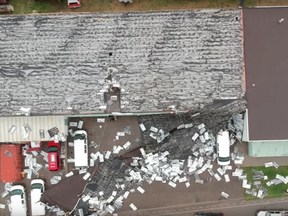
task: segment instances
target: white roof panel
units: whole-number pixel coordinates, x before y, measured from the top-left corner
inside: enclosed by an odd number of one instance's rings
[[[68,128],[65,125],[65,118],[62,116],[14,116],[10,117],[0,117],[0,142],[14,142],[37,141],[46,141],[51,139],[48,136],[47,131],[55,126],[59,129],[59,133],[64,133],[66,136]],[[24,134],[21,127],[27,124],[32,129],[28,137],[29,138],[24,138]],[[16,127],[15,131],[11,135],[8,131],[14,124]],[[45,138],[40,138],[39,130],[44,130]]]

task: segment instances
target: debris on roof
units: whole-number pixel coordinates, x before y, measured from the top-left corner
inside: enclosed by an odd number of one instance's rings
[[[21,107],[20,110],[21,113],[22,111],[22,115],[30,116],[31,110],[31,108],[27,108]]]
[[[241,10],[210,9],[206,10],[156,11],[143,12],[87,14],[61,14],[55,15],[49,14],[32,16],[26,15],[0,16],[1,23],[7,22],[6,29],[0,29],[0,34],[5,35],[6,31],[15,33],[6,38],[0,58],[3,75],[0,79],[2,84],[1,105],[0,114],[5,115],[19,110],[20,106],[29,106],[34,114],[61,114],[76,110],[82,113],[100,113],[95,108],[105,104],[102,90],[108,83],[103,81],[107,75],[107,70],[113,65],[114,80],[125,87],[125,92],[121,85],[121,104],[123,112],[141,112],[171,110],[175,109],[180,111],[197,108],[210,103],[215,99],[228,98],[240,98],[244,95],[243,80],[242,27],[240,22],[234,18],[241,16]],[[170,40],[165,39],[175,32],[179,34],[175,48],[171,47]],[[73,29],[73,43],[62,43],[70,39],[71,26],[83,25]],[[104,54],[108,50],[120,50],[111,56]],[[107,44],[106,41],[113,41],[116,34],[119,42]],[[135,41],[130,41],[126,34],[135,35]],[[150,52],[158,42],[157,52]],[[75,46],[82,55],[79,59],[78,52],[73,51]],[[34,34],[35,38],[26,38],[29,33]],[[161,68],[155,63],[155,59],[161,63]],[[119,23],[127,27],[119,29]],[[135,79],[136,75],[141,75],[141,79]],[[32,50],[28,47],[37,47],[37,50]],[[48,59],[47,53],[53,53]],[[34,66],[35,62],[39,62],[39,66]],[[37,35],[37,30],[44,33]],[[87,22],[94,19],[98,22]],[[187,38],[187,34],[195,35]],[[110,33],[104,33],[108,28]],[[96,47],[92,51],[89,47]],[[116,62],[119,58],[123,62]],[[13,85],[9,84],[13,79]],[[55,81],[51,86],[51,80]]]
[[[13,134],[13,133],[16,129],[16,126],[14,125],[12,125],[10,129],[9,128],[8,133]]]

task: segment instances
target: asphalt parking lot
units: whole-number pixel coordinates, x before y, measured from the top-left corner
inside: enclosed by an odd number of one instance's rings
[[[233,170],[225,172],[229,174],[230,182],[226,183],[223,177],[219,182],[213,177],[210,183],[208,179],[212,176],[206,172],[200,175],[200,178],[204,180],[204,184],[195,183],[195,178],[191,176],[190,184],[191,184],[189,188],[186,187],[184,183],[177,183],[176,188],[170,187],[167,183],[157,182],[153,182],[150,186],[146,183],[142,186],[146,193],[142,194],[136,190],[136,193],[131,193],[127,199],[124,202],[123,208],[120,211],[121,215],[125,216],[125,212],[131,212],[130,203],[134,203],[138,209],[149,209],[180,205],[213,201],[218,201],[216,200],[222,199],[220,194],[223,191],[229,194],[229,199],[243,198],[243,190],[241,186],[241,181],[236,177],[232,177],[232,171],[236,169],[233,165]],[[217,165],[214,163],[213,171],[216,173],[216,169]]]
[[[187,188],[184,183],[177,183],[176,189],[165,183],[154,181],[151,185],[145,182],[142,186],[145,191],[144,195],[137,191],[130,194],[123,204],[123,208],[119,211],[119,215],[124,215],[129,212],[131,212],[130,203],[134,203],[139,210],[158,208],[164,207],[206,202],[215,201],[222,199],[220,194],[223,191],[229,194],[229,199],[238,199],[243,198],[243,190],[241,186],[242,182],[236,177],[232,177],[232,172],[236,169],[234,164],[232,169],[225,172],[229,174],[230,182],[225,182],[224,177],[219,181],[212,177],[206,172],[200,174],[200,178],[204,180],[204,184],[195,183],[195,178],[191,175],[190,186]],[[114,146],[122,145],[129,140],[132,144],[133,148],[141,145],[141,134],[138,123],[137,117],[119,117],[114,121],[110,121],[110,117],[98,117],[98,123],[96,117],[86,117],[82,118],[76,117],[70,117],[67,122],[76,122],[83,121],[83,129],[87,131],[88,135],[88,143],[95,142],[99,147],[99,152],[112,151]],[[243,166],[252,165],[258,165],[268,159],[264,159],[259,162],[259,158],[252,158],[247,156],[247,149],[245,143],[238,143],[237,146],[240,151],[246,153],[245,158],[248,158],[249,165],[244,161]],[[42,168],[39,172],[38,178],[44,179],[46,183],[46,189],[52,187],[50,180],[51,177],[59,175],[59,172],[50,172],[46,169]],[[27,179],[25,178],[19,183],[25,186],[27,194],[30,215],[29,193],[31,180]],[[74,164],[69,162],[68,167],[62,166],[62,178],[66,178],[63,176],[74,168]],[[74,158],[74,147],[68,147],[67,148],[67,158]],[[0,215],[10,216],[10,214],[7,206],[5,210],[0,209]],[[37,162],[43,165],[47,164],[41,156],[37,156]],[[125,128],[130,128],[131,134],[124,133],[120,136],[116,137],[119,133],[123,132]],[[69,135],[67,141],[62,146],[68,146],[67,143],[74,141]],[[95,153],[97,149],[93,147],[89,147],[89,156],[91,152]],[[213,172],[217,172],[218,165],[214,161]],[[4,192],[4,184],[0,183],[0,193]],[[47,152],[47,143],[44,143],[42,150]],[[268,158],[271,160],[282,161],[282,158]],[[0,203],[5,204],[7,200],[0,198]],[[37,178],[33,174],[32,178]],[[77,127],[72,128],[76,131]],[[122,150],[120,154],[125,153]],[[102,120],[99,123],[99,118]],[[62,163],[65,164],[65,159]]]
[[[76,122],[83,121],[83,125],[82,129],[86,131],[88,135],[89,151],[89,155],[98,151],[102,152],[109,151],[113,151],[113,146],[117,146],[125,144],[129,140],[132,144],[131,148],[138,147],[141,143],[141,136],[140,129],[138,123],[137,117],[131,117],[117,117],[117,119],[111,122],[109,117],[83,117],[85,118],[73,117],[68,119],[68,126],[70,122]],[[67,146],[67,158],[74,158],[74,148]],[[130,128],[131,134],[124,133],[124,136],[119,136],[116,139],[117,133],[123,132],[125,128]],[[68,163],[68,172],[72,170],[75,164],[72,163]],[[98,149],[90,146],[91,142],[95,142],[99,147]],[[67,142],[73,142],[73,138],[69,134]],[[104,120],[104,122],[99,123],[96,119]],[[70,127],[74,130],[77,130],[77,127]],[[120,154],[125,152],[126,151],[121,151]]]

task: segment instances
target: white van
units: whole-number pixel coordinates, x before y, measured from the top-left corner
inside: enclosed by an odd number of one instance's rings
[[[40,201],[41,195],[44,193],[45,189],[45,185],[43,180],[41,179],[33,179],[31,182],[31,208],[32,216],[41,216],[45,215],[46,211],[45,210],[45,205],[41,202]]]
[[[24,187],[20,185],[15,185],[11,187],[11,198],[10,196],[11,202],[11,216],[27,216],[27,206],[26,195]]]
[[[87,167],[88,165],[88,147],[87,132],[84,130],[78,130],[74,132],[74,137],[73,135],[74,141],[74,153],[75,167]]]
[[[218,159],[217,160],[218,164],[222,166],[231,164],[230,163],[230,145],[229,132],[227,131],[222,131],[224,132],[219,132],[217,136],[218,155]]]

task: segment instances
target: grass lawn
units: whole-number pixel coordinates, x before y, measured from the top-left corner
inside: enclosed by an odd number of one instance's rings
[[[257,170],[262,170],[264,174],[268,176],[268,180],[261,180],[262,184],[261,185],[266,188],[268,189],[268,196],[264,197],[267,198],[275,198],[287,196],[283,191],[284,190],[286,191],[288,187],[288,184],[281,183],[281,184],[276,185],[272,185],[268,187],[266,184],[266,182],[275,178],[277,173],[278,174],[281,175],[285,177],[288,176],[288,166],[282,166],[284,167],[280,167],[277,169],[273,167],[267,167],[269,168],[261,167],[246,167],[242,169],[244,169],[244,173],[247,173],[247,177],[248,183],[252,183],[253,182],[252,173],[251,171],[252,169]],[[259,199],[254,197],[253,197],[250,195],[248,195],[244,192],[246,199]],[[255,180],[253,181],[258,181],[259,180]],[[253,184],[252,187],[253,189]]]
[[[67,0],[61,0],[58,3],[58,0],[10,0],[10,4],[14,6],[14,14],[28,14],[35,10],[40,13],[71,12],[111,12],[134,11],[161,10],[167,10],[207,8],[238,8],[240,0],[133,0],[133,3],[126,6],[118,0],[82,0],[82,4],[81,8],[73,9],[69,9],[67,5]],[[245,0],[244,6],[269,5],[288,5],[288,0]]]
[[[240,0],[133,0],[133,3],[126,6],[118,0],[82,0],[82,4],[81,8],[73,9],[69,9],[67,5],[67,0],[60,0],[60,4],[57,0],[10,0],[10,4],[14,6],[14,14],[27,14],[32,13],[33,10],[36,10],[40,13],[68,12],[93,12],[120,11],[136,11],[159,10],[186,9],[205,8],[238,8]],[[257,0],[245,0],[245,6],[252,6],[257,5]]]

